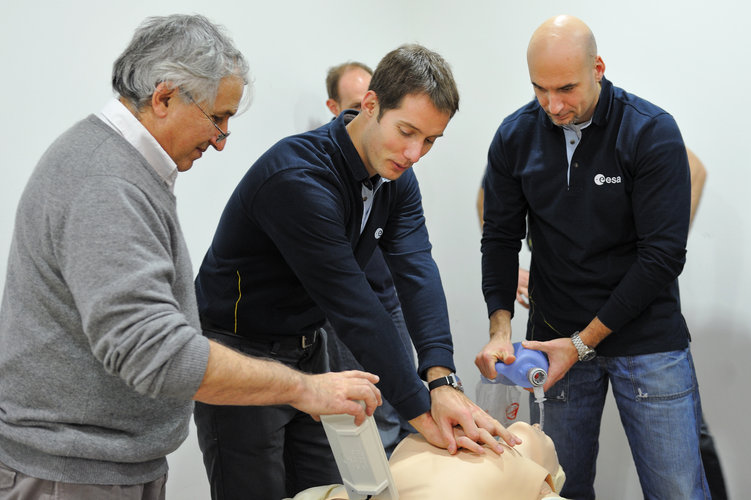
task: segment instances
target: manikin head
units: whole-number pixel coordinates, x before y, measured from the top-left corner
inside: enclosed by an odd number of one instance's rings
[[[377,174],[386,179],[395,180],[429,151],[436,139],[442,135],[450,119],[458,109],[459,97],[455,82],[449,66],[441,56],[419,45],[404,45],[386,55],[375,70],[368,90],[362,100],[362,110],[347,126],[349,134],[370,176]]]
[[[187,171],[210,145],[219,151],[224,147],[229,118],[236,113],[248,81],[248,64],[223,29],[199,15],[174,15],[165,17],[152,17],[145,20],[136,31],[130,43],[114,64],[112,76],[113,88],[121,101],[139,120],[177,165],[179,171]]]
[[[345,109],[360,109],[362,100],[369,87],[372,75],[372,70],[366,65],[362,63],[354,61],[345,63],[334,67],[329,70],[326,81],[328,96],[326,104],[331,113],[337,116]]]
[[[594,36],[589,28],[580,19],[562,14],[547,20],[534,32],[528,46],[527,57],[530,78],[537,99],[540,105],[554,123],[559,126],[586,122],[591,118],[599,98],[600,84],[605,68],[603,60],[597,53],[597,48]]]

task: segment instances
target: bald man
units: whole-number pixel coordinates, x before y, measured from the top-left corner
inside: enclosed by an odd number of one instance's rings
[[[331,67],[327,75],[326,82],[328,97],[326,105],[333,115],[338,116],[344,109],[355,109],[359,111],[361,108],[361,101],[368,89],[372,76],[372,72],[371,68],[363,63],[352,61]]]
[[[579,18],[558,16],[543,23],[531,37],[527,54],[529,74],[536,98],[503,121],[490,146],[486,181],[482,248],[483,288],[490,319],[490,340],[475,359],[483,376],[495,378],[495,361],[512,362],[511,323],[517,287],[518,257],[528,218],[530,237],[534,243],[529,280],[530,316],[525,347],[546,351],[550,362],[546,393],[546,431],[554,441],[567,478],[562,497],[592,500],[600,422],[605,398],[610,383],[624,425],[645,498],[710,498],[699,452],[700,399],[689,344],[689,333],[681,313],[677,278],[683,268],[690,213],[691,189],[686,149],[674,119],[660,108],[611,84],[604,76],[605,65],[590,29]]]

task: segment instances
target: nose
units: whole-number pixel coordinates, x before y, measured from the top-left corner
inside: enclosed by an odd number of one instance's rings
[[[551,114],[558,114],[563,108],[563,102],[561,98],[554,94],[550,94],[548,98],[549,104],[548,102],[548,107]]]
[[[213,148],[218,151],[222,151],[224,148],[228,139],[228,138],[223,139],[225,140],[217,141],[218,134],[216,134],[211,137],[210,141],[209,141]]]
[[[404,151],[405,158],[413,164],[417,162],[422,155],[422,139],[418,140],[413,140],[408,142],[407,146]]]

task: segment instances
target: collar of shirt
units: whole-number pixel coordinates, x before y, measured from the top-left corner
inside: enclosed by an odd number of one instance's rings
[[[600,82],[601,86],[600,94],[598,100],[593,116],[591,119],[591,123],[597,126],[605,127],[608,121],[613,102],[614,95],[612,83],[603,77]],[[554,124],[542,107],[538,104],[537,108],[538,112],[538,119],[540,124],[547,129],[561,128]]]
[[[167,185],[171,192],[174,192],[174,186],[178,172],[176,164],[156,140],[131,112],[127,107],[116,98],[112,98],[97,115],[100,119],[123,137],[129,143],[136,148]]]
[[[331,136],[341,152],[347,165],[351,169],[354,179],[360,182],[366,181],[369,177],[367,170],[349,135],[346,126],[358,113],[356,110],[345,110],[335,119],[331,126],[330,131]]]
[[[391,181],[376,175],[363,181],[361,190],[363,203],[363,215],[361,223],[360,233],[362,233],[367,222],[372,209],[375,194],[382,185]]]

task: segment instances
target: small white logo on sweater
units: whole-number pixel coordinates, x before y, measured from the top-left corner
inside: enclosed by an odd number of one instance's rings
[[[375,239],[380,239],[383,233],[383,229],[382,228],[378,228],[374,233]]]
[[[597,174],[594,178],[595,184],[599,186],[605,184],[618,184],[622,182],[621,176],[607,177],[602,174]]]

